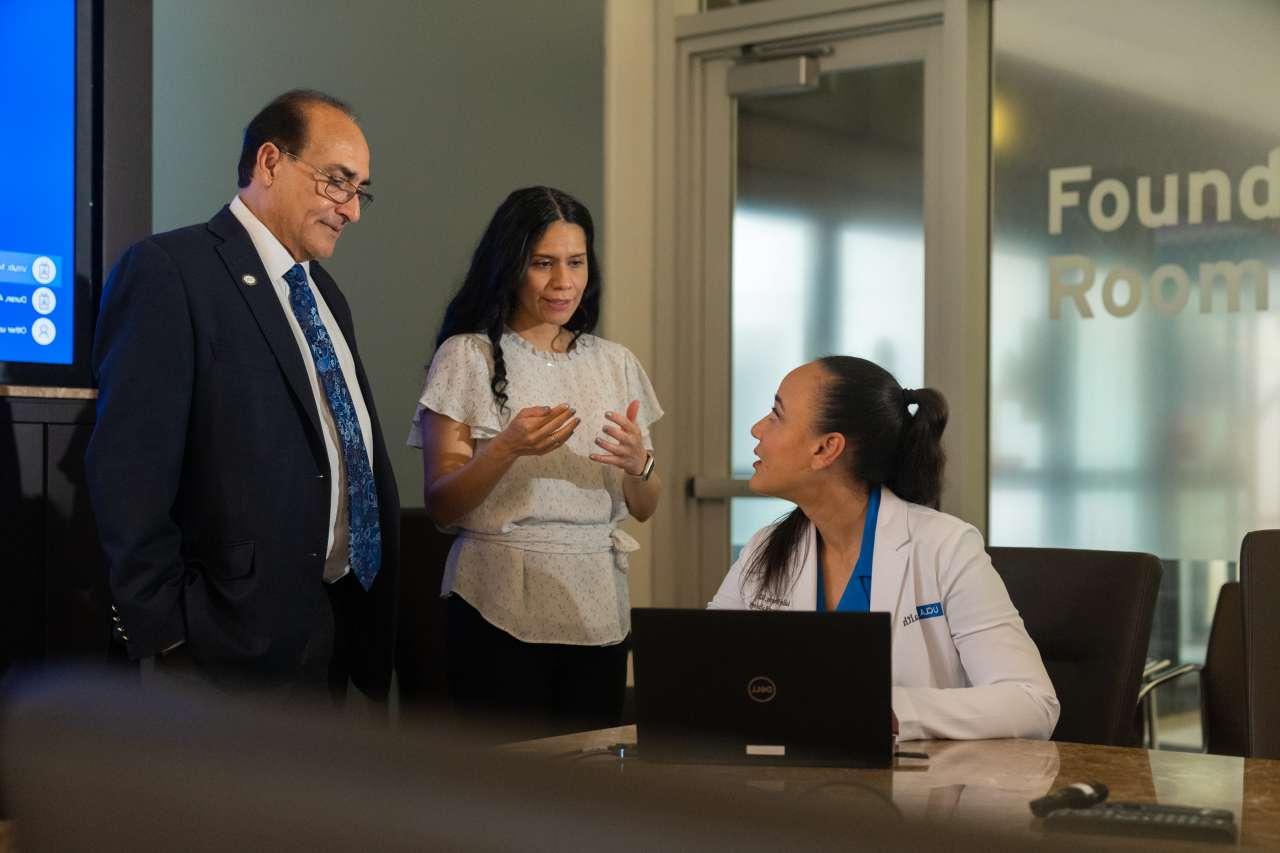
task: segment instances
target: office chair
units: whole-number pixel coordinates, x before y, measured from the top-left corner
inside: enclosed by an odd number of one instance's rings
[[[1276,678],[1280,669],[1280,632],[1275,625],[1276,611],[1280,604],[1280,530],[1262,530],[1248,533],[1242,542],[1240,564],[1244,633],[1244,657],[1247,680],[1248,746],[1247,757],[1280,759],[1280,681]]]
[[[1211,628],[1204,665],[1186,664],[1158,674],[1143,686],[1140,697],[1148,701],[1158,687],[1193,671],[1200,675],[1203,748],[1208,753],[1259,758],[1280,758],[1280,683],[1274,675],[1280,668],[1280,632],[1274,628],[1274,612],[1280,603],[1280,529],[1248,532],[1242,543],[1239,567],[1240,581],[1224,583],[1220,591]]]
[[[1212,620],[1204,665],[1188,663],[1160,670],[1147,678],[1139,691],[1139,703],[1148,717],[1149,748],[1160,748],[1154,703],[1155,691],[1160,687],[1192,673],[1198,674],[1200,683],[1202,751],[1212,754],[1242,756],[1248,752],[1248,723],[1246,701],[1246,677],[1242,590],[1240,582],[1227,582],[1221,587]]]
[[[1157,676],[1163,674],[1173,666],[1172,661],[1166,658],[1152,658],[1148,657],[1143,670],[1139,698],[1138,718],[1135,719],[1135,731],[1140,731],[1140,742],[1148,749],[1158,748],[1158,711],[1155,691],[1143,692],[1149,682]]]
[[[1138,740],[1134,718],[1162,568],[1156,556],[1142,553],[1041,548],[995,547],[988,549],[993,562],[1041,655],[1062,707],[1053,740],[1112,745],[1135,745]]]
[[[402,713],[432,717],[444,711],[448,704],[445,670],[445,637],[446,607],[440,591],[445,564],[454,537],[439,531],[423,508],[406,508],[401,511],[401,570],[396,659],[396,670]]]

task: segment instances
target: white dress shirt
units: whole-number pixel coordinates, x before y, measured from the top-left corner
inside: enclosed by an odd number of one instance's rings
[[[253,213],[237,195],[229,205],[231,212],[246,230],[265,268],[301,354],[320,419],[330,474],[331,492],[328,542],[324,570],[324,581],[332,583],[350,571],[348,542],[337,543],[336,530],[348,531],[347,520],[338,518],[339,506],[345,507],[346,472],[343,464],[340,441],[329,412],[328,399],[320,383],[308,343],[289,301],[289,286],[282,276],[297,263],[276,237]],[[372,438],[370,417],[359,385],[351,351],[337,323],[311,277],[309,262],[301,262],[320,317],[331,340],[358,419],[369,464],[372,469]]]

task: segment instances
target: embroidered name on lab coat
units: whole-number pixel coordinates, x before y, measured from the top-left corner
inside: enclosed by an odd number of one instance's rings
[[[750,609],[755,610],[773,610],[785,608],[789,608],[791,603],[789,598],[782,598],[761,592],[756,594],[750,604]]]

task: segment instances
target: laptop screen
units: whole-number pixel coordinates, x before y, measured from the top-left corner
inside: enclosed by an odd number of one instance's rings
[[[887,767],[892,759],[890,633],[888,613],[778,612],[636,608],[632,612],[638,747],[642,759],[688,762],[743,762]]]

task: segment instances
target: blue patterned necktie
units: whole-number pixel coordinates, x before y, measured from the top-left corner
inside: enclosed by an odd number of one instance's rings
[[[351,568],[365,590],[371,587],[381,563],[381,542],[377,492],[358,418],[329,334],[321,319],[303,267],[296,264],[283,275],[290,289],[289,301],[294,314],[304,334],[337,429],[346,472],[349,516],[349,552]]]

